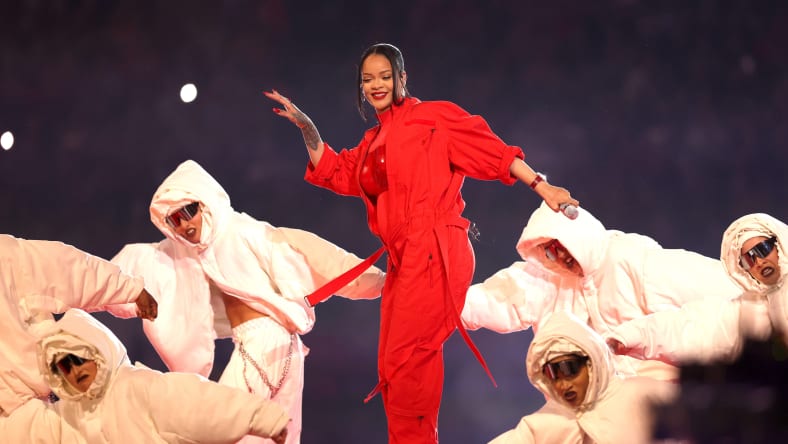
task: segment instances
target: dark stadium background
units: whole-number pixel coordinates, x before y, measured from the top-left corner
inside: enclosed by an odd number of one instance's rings
[[[605,0],[596,2],[487,0],[341,1],[236,0],[204,2],[177,1],[27,0],[0,3],[0,132],[13,131],[16,144],[0,154],[0,231],[25,238],[59,240],[109,259],[126,243],[158,241],[162,236],[149,221],[148,203],[159,182],[184,159],[198,160],[228,190],[235,208],[276,225],[308,229],[364,257],[380,245],[366,228],[362,202],[310,186],[301,179],[307,158],[298,129],[274,115],[261,90],[275,88],[294,100],[315,121],[324,139],[337,148],[354,146],[367,126],[354,110],[356,62],[364,47],[385,40],[403,50],[412,94],[424,100],[450,100],[483,117],[506,142],[524,147],[529,164],[569,190],[609,228],[649,235],[668,248],[686,248],[717,258],[723,230],[738,216],[760,211],[788,221],[786,174],[788,167],[788,3],[777,1],[685,1]],[[302,339],[312,349],[306,361],[303,443],[385,443],[385,417],[379,396],[365,406],[361,401],[376,382],[378,302],[352,302],[335,298],[317,308],[317,327]],[[531,331],[505,335],[482,331],[471,333],[500,385],[495,389],[457,334],[445,345],[446,377],[440,421],[440,439],[447,443],[479,443],[515,426],[521,416],[538,408],[543,400],[525,377],[524,362]],[[477,223],[482,235],[476,243],[476,283],[518,259],[513,245],[539,200],[527,187],[467,180],[465,186],[466,216]],[[142,334],[139,320],[121,320],[99,314],[127,345],[132,359],[165,369]],[[194,103],[182,103],[177,92],[187,82],[197,84],[199,95]],[[232,346],[230,340],[219,342],[216,366],[221,370]]]

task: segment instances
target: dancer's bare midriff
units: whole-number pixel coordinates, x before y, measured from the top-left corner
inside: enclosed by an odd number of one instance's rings
[[[230,323],[231,328],[234,328],[241,324],[250,320],[268,316],[268,315],[257,311],[246,304],[239,298],[223,293],[222,294],[222,298],[227,316]]]

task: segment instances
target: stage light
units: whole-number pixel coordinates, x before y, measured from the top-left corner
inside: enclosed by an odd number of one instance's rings
[[[195,100],[197,95],[197,89],[195,85],[191,83],[186,83],[188,84],[183,85],[180,91],[180,97],[183,102],[189,103]]]
[[[14,143],[14,137],[11,131],[5,131],[0,138],[0,147],[1,145],[4,150],[10,150],[12,147]]]

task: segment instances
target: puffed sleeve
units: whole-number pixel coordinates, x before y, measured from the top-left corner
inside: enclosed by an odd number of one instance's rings
[[[543,291],[544,283],[532,277],[526,269],[528,265],[522,261],[517,261],[510,266],[499,271],[481,283],[470,286],[466,294],[466,302],[461,315],[464,326],[470,330],[484,328],[501,333],[508,333],[528,329],[542,313],[542,306],[549,294]]]
[[[672,309],[690,302],[700,300],[711,300],[721,304],[725,301],[738,297],[742,291],[728,276],[719,260],[713,259],[694,252],[681,249],[647,249],[642,267],[643,285],[643,299],[648,310],[654,312]]]
[[[143,280],[124,273],[114,264],[61,242],[17,239],[17,247],[14,251],[14,266],[17,270],[16,275],[17,292],[24,300],[24,308],[32,312],[36,311],[63,312],[69,308],[80,308],[91,311],[103,306],[113,304],[122,304],[135,301],[144,287]]]
[[[157,251],[158,243],[132,243],[125,246],[109,261],[119,267],[125,272],[133,275],[143,277],[146,283],[147,289],[160,304],[163,295],[159,288],[165,275],[172,275],[172,266],[162,265],[158,259]],[[124,318],[131,318],[136,317],[136,303],[127,303],[129,304],[110,305],[101,308],[117,317]]]
[[[708,362],[714,360],[735,357],[738,353],[741,346],[740,317],[742,306],[750,307],[752,303],[738,300],[726,301],[705,300],[688,303],[677,310],[659,312],[630,320],[613,328],[605,336],[616,340],[625,346],[629,355],[639,359],[658,360],[674,364],[689,362]],[[765,307],[760,309],[759,317],[768,320]],[[757,313],[759,305],[752,305]]]
[[[516,444],[539,443],[577,443],[584,442],[584,435],[573,415],[552,402],[548,401],[539,411],[523,417],[515,428],[503,433],[487,444]]]
[[[515,158],[525,159],[521,147],[506,145],[491,129],[485,119],[477,115],[472,115],[460,107],[450,102],[429,102],[437,116],[438,129],[446,133],[448,140],[448,149],[451,163],[453,167],[464,175],[481,180],[498,180],[508,185],[514,184],[517,180],[510,172],[509,168]]]
[[[7,417],[0,416],[0,441],[7,443],[34,443],[38,444],[51,443],[82,443],[86,441],[71,427],[67,423],[52,406],[38,399],[32,399],[13,411],[11,415]]]
[[[301,254],[310,270],[315,287],[319,288],[331,280],[362,262],[359,257],[320,237],[310,232],[291,228],[279,227],[278,229],[286,239],[288,244]],[[375,266],[371,266],[358,277],[339,290],[336,295],[350,299],[374,299],[380,296],[385,280],[385,273]]]
[[[324,143],[324,150],[318,165],[313,166],[311,162],[308,162],[304,178],[307,182],[320,187],[325,188],[341,195],[354,196],[361,196],[361,190],[355,175],[360,148],[370,137],[368,132],[357,147],[350,149],[343,149],[338,153],[331,148],[327,143]]]
[[[274,402],[236,388],[221,385],[198,375],[183,373],[156,373],[149,378],[145,378],[149,400],[151,416],[161,436],[175,435],[191,442],[234,442],[246,435],[269,437],[279,434],[289,421],[288,415],[280,405]]]

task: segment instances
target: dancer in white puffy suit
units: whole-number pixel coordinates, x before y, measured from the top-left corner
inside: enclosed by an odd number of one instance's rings
[[[62,313],[71,307],[95,310],[107,304],[130,304],[127,316],[156,317],[156,302],[144,288],[142,279],[123,273],[116,265],[61,242],[23,239],[0,233],[0,417],[7,417],[26,403],[37,398],[46,398],[50,391],[39,370],[36,361],[35,346],[39,331],[54,321],[53,313]]]
[[[195,374],[183,373],[162,373],[139,364],[131,365],[124,346],[110,330],[84,311],[73,308],[45,332],[38,345],[38,360],[41,371],[59,400],[51,405],[41,404],[39,415],[35,421],[0,423],[0,430],[10,429],[11,436],[19,436],[34,430],[41,442],[83,442],[93,444],[130,442],[139,443],[232,443],[247,434],[271,438],[278,444],[284,443],[289,419],[283,408],[276,403],[234,388],[224,386]],[[60,430],[53,424],[52,417],[61,417]],[[47,432],[51,433],[48,440],[40,439]],[[19,426],[30,426],[20,434]]]
[[[229,197],[221,185],[196,162],[190,160],[182,163],[163,182],[155,193],[150,206],[151,220],[167,238],[157,244],[129,244],[112,260],[124,269],[144,276],[154,295],[161,299],[158,321],[143,325],[147,336],[170,370],[210,375],[214,357],[214,339],[232,336],[236,346],[219,382],[274,400],[285,406],[292,420],[288,432],[288,444],[298,443],[300,439],[305,347],[299,337],[311,330],[315,321],[315,311],[303,298],[325,283],[362,261],[358,257],[315,235],[301,230],[276,227],[233,210]],[[340,296],[356,299],[371,299],[379,296],[386,275],[380,270],[372,267],[337,292]],[[122,307],[107,307],[118,316],[129,315]]]
[[[788,272],[788,254],[782,242],[788,241],[788,225],[767,214],[757,213],[743,216],[732,222],[723,235],[721,247],[721,260],[730,278],[740,289],[741,296],[724,304],[704,301],[688,304],[678,311],[652,314],[644,318],[632,320],[614,328],[607,337],[615,351],[642,359],[657,359],[673,363],[706,363],[721,360],[733,360],[739,356],[745,339],[764,340],[776,331],[788,345],[788,290],[785,283]]]
[[[606,229],[603,224],[585,209],[578,207],[579,215],[576,220],[570,220],[543,204],[533,213],[524,229],[516,248],[523,260],[499,271],[483,282],[470,287],[462,317],[467,329],[486,328],[503,333],[533,328],[536,334],[546,314],[563,310],[572,312],[604,337],[614,327],[626,321],[656,312],[674,310],[691,301],[705,299],[722,302],[737,297],[741,291],[727,277],[720,261],[683,249],[665,249],[648,236]],[[666,380],[676,380],[677,368],[659,361],[645,361],[626,356],[616,356],[616,363],[622,372]]]
[[[527,375],[532,384],[545,395],[547,402],[538,411],[523,417],[517,426],[494,439],[490,444],[560,443],[635,444],[652,443],[655,415],[652,406],[670,403],[678,395],[678,385],[645,377],[624,377],[615,371],[612,355],[602,337],[569,312],[559,311],[546,316],[546,321],[529,346],[526,361]]]

